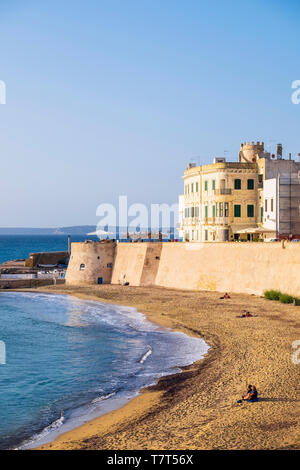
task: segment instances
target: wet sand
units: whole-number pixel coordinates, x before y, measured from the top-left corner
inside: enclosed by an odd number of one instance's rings
[[[219,300],[220,294],[215,292],[193,292],[159,288],[127,287],[106,285],[91,287],[48,287],[37,290],[41,291],[76,295],[82,298],[97,300],[135,307],[154,322],[204,339],[211,347],[204,359],[185,369],[182,373],[160,379],[157,385],[143,390],[141,394],[123,407],[62,435],[55,441],[40,448],[43,449],[154,449],[158,450],[185,449],[283,449],[300,447],[299,418],[300,414],[299,397],[299,379],[300,365],[292,363],[292,342],[300,338],[300,308],[266,300],[259,297],[233,293],[231,300]],[[257,403],[235,403],[245,391],[248,383],[256,384],[261,400]],[[258,316],[250,318],[236,318],[245,309]]]

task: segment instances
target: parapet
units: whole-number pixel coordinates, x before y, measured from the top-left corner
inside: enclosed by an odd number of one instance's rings
[[[239,156],[239,160],[240,162],[249,163],[254,163],[258,160],[257,159],[260,154],[264,153],[264,142],[256,142],[256,144],[253,140],[252,142],[246,142],[241,144]]]

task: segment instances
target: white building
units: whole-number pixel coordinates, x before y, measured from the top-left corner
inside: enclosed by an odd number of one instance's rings
[[[263,223],[263,227],[270,230],[270,232],[274,232],[275,237],[278,230],[277,229],[278,212],[277,209],[277,185],[278,181],[277,178],[273,178],[264,181],[264,206]]]

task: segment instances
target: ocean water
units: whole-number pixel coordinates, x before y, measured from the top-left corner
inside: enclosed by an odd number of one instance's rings
[[[0,449],[17,448],[32,448],[54,439],[57,435],[111,410],[118,408],[138,394],[141,388],[155,383],[159,377],[180,371],[180,367],[190,364],[202,358],[209,348],[203,340],[160,327],[148,321],[143,315],[132,308],[82,300],[69,296],[38,293],[26,293],[3,291],[0,295],[0,340],[6,345],[6,364],[0,364]],[[58,236],[18,237],[0,237],[0,257],[6,259],[21,258],[33,251],[47,250],[52,251],[65,249],[66,237]]]
[[[9,260],[28,258],[29,254],[33,252],[52,251],[67,251],[68,247],[67,235],[0,235],[0,264]],[[84,236],[71,236],[71,242],[78,242],[83,241],[87,238],[97,240],[97,237]]]

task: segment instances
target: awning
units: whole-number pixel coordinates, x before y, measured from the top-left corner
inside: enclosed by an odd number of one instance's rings
[[[269,229],[267,229],[263,227],[249,227],[251,228],[240,229],[242,230],[235,231],[233,232],[240,234],[256,234],[267,233],[271,233],[275,232],[275,230]]]

